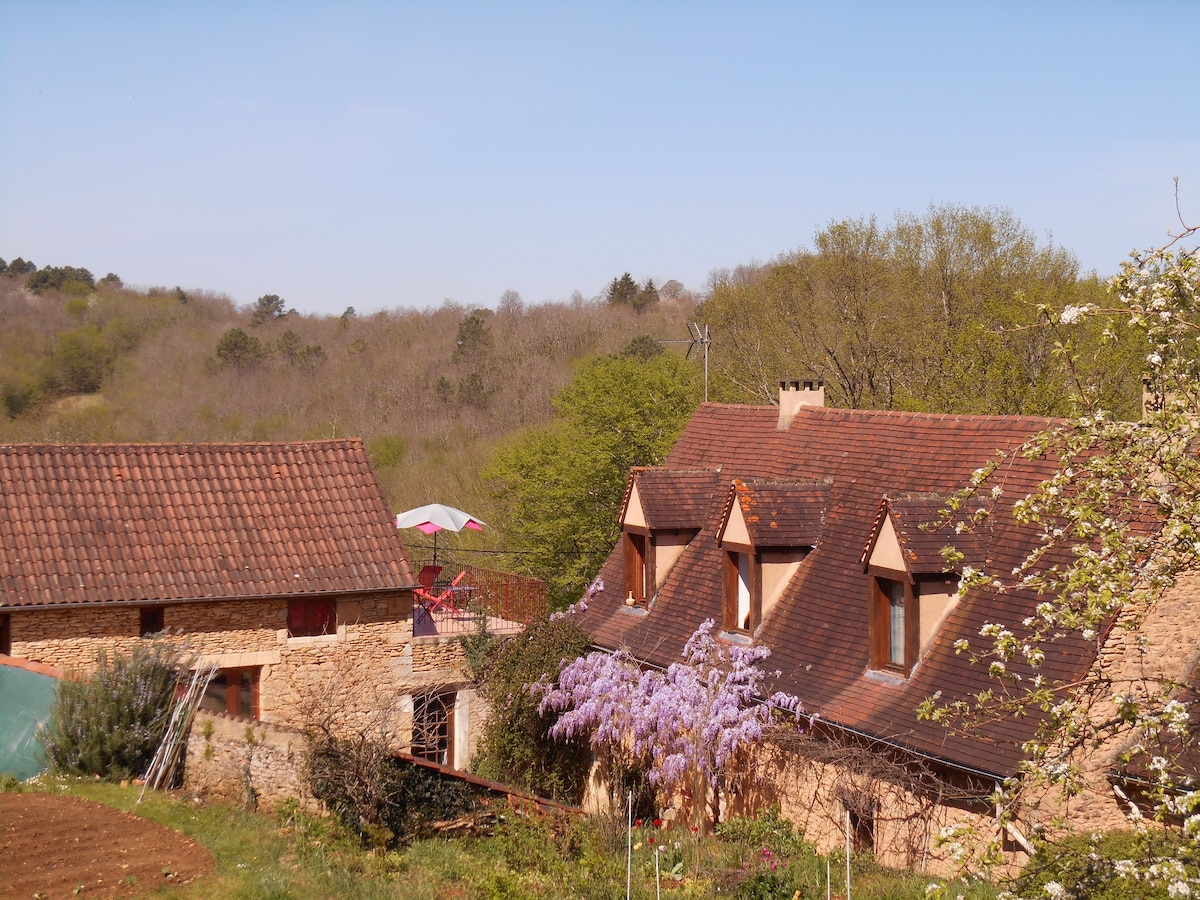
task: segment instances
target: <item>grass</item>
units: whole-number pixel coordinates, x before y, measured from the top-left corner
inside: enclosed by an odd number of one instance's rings
[[[626,884],[626,838],[622,822],[604,818],[552,819],[509,808],[501,810],[495,836],[480,839],[426,840],[389,853],[364,851],[350,834],[329,820],[305,815],[292,804],[273,817],[195,801],[189,797],[150,792],[138,806],[138,790],[97,781],[43,778],[36,789],[66,793],[131,812],[183,832],[207,847],[215,859],[215,872],[193,883],[168,889],[160,896],[180,898],[321,898],[332,897],[489,900],[564,897],[601,900],[624,896]],[[647,824],[635,829],[630,896],[642,900],[656,898],[655,856],[662,896],[680,900],[726,897],[766,900],[825,896],[826,860],[792,830],[789,822],[769,815],[753,820],[734,820],[719,835],[697,839],[684,828],[660,829]],[[868,858],[853,858],[853,896],[862,900],[922,899],[929,878],[885,869]],[[829,857],[834,893],[843,893],[844,857]],[[990,900],[996,895],[984,885],[957,890],[971,900]],[[0,790],[21,789],[11,780],[0,779]]]

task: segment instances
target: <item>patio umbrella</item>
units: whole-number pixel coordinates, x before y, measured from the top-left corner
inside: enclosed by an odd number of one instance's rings
[[[482,530],[484,523],[465,511],[447,505],[434,503],[409,510],[396,515],[396,528],[416,528],[426,535],[432,534],[434,538],[433,551],[433,564],[437,564],[437,533],[442,530],[459,531],[465,528],[476,530]]]

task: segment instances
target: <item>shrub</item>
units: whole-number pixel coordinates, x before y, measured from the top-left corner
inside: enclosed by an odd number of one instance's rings
[[[139,642],[132,654],[98,652],[95,670],[87,678],[61,680],[57,686],[50,721],[41,736],[52,768],[57,772],[78,775],[97,775],[114,781],[141,775],[146,771],[161,741],[172,708],[176,685],[184,667],[178,650],[160,641]]]
[[[351,739],[319,738],[310,746],[305,768],[305,777],[312,795],[323,803],[348,828],[358,835],[364,844],[380,849],[407,843],[433,834],[432,824],[463,815],[476,809],[479,804],[468,785],[424,768],[392,757],[382,742],[359,736]]]

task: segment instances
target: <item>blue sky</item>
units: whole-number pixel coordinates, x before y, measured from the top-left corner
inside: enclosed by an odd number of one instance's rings
[[[116,273],[131,285],[208,289],[245,304],[273,292],[301,312],[323,314],[457,303],[492,307],[507,288],[531,303],[595,295],[622,271],[702,289],[710,270],[770,258],[805,244],[830,219],[924,211],[932,202],[1007,207],[1039,236],[1074,250],[1084,269],[1109,274],[1135,248],[1158,244],[1176,220],[1173,177],[1179,176],[1185,215],[1200,221],[1200,103],[1191,73],[1200,54],[1200,4],[1194,2],[722,3],[149,3],[0,0],[0,256]]]

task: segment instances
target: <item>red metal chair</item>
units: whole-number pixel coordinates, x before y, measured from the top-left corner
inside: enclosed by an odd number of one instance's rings
[[[418,579],[422,587],[427,591],[432,590],[436,582],[437,577],[443,570],[443,566],[433,565],[424,565],[419,574]]]
[[[432,615],[437,609],[443,609],[454,614],[460,611],[455,603],[455,595],[466,574],[465,570],[460,572],[450,584],[439,589],[414,588],[413,592],[414,598],[419,598],[427,615]]]

